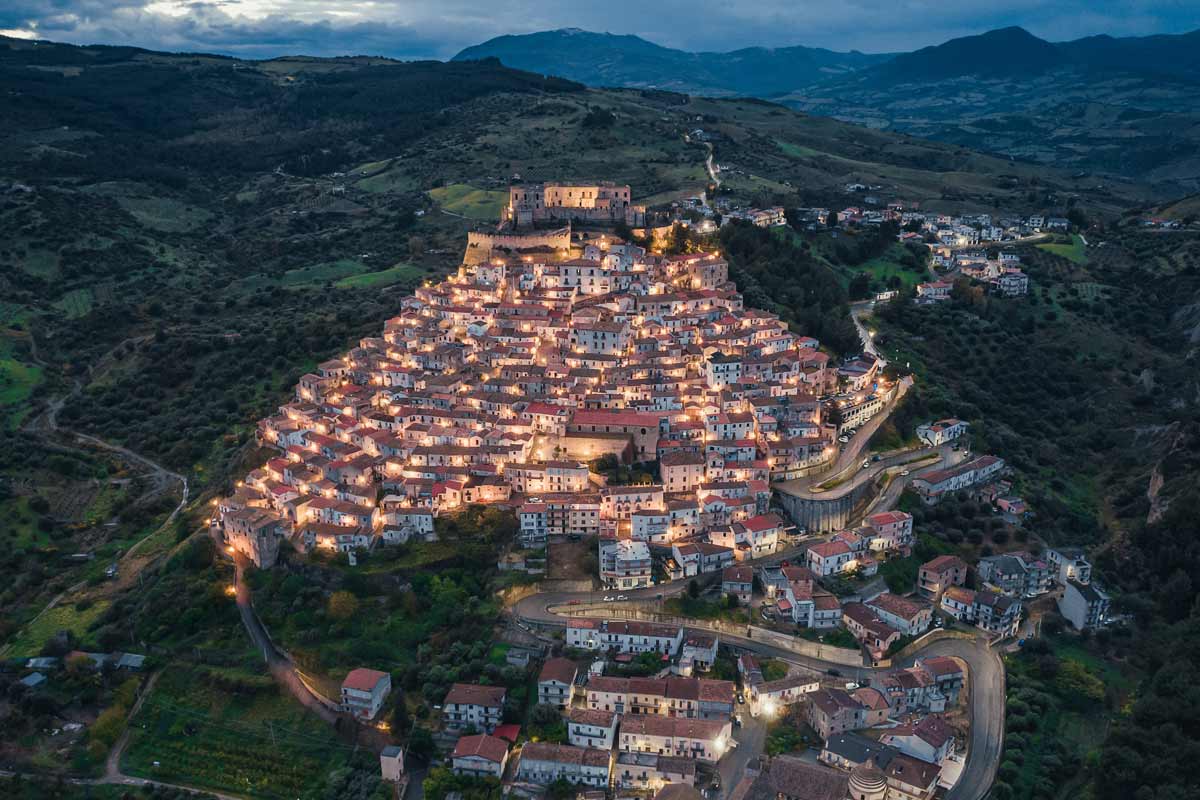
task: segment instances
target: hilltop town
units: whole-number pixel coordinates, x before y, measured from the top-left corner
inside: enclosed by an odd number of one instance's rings
[[[511,510],[518,537],[500,568],[542,574],[547,547],[594,541],[599,589],[548,601],[528,595],[513,611],[534,636],[557,635],[550,658],[544,643],[516,648],[524,665],[542,656],[536,702],[541,725],[564,724],[563,741],[543,742],[522,738],[505,685],[455,683],[440,705],[450,771],[532,792],[562,781],[584,788],[647,793],[737,780],[736,797],[764,793],[800,798],[928,798],[960,781],[976,714],[958,703],[970,670],[991,671],[995,665],[966,646],[932,655],[920,649],[952,626],[987,644],[1018,637],[1025,603],[1055,592],[1062,615],[1080,630],[1105,624],[1109,602],[1079,550],[1018,551],[981,558],[968,589],[969,564],[954,554],[924,562],[912,592],[892,593],[877,574],[891,560],[914,557],[914,514],[894,508],[895,490],[906,487],[928,507],[965,491],[1016,521],[1027,513],[1000,458],[968,452],[966,422],[948,418],[918,426],[916,448],[863,458],[864,444],[908,387],[871,351],[834,363],[818,342],[765,311],[746,308],[720,251],[704,249],[665,256],[614,233],[645,222],[626,185],[515,185],[496,231],[471,233],[463,263],[452,276],[416,289],[381,333],[299,379],[294,399],[258,425],[260,443],[278,452],[217,503],[211,526],[231,554],[269,570],[286,550],[356,559],[379,548],[438,540],[441,522],[478,503]],[[738,730],[785,717],[801,720],[823,742],[818,765],[782,757],[759,763],[761,745],[736,757]],[[388,672],[355,668],[341,684],[340,710],[372,725],[392,688]],[[652,608],[702,593],[746,614],[739,628],[697,618],[665,624]],[[384,777],[404,779],[404,751],[393,746],[382,755]],[[704,677],[735,653],[736,671],[721,679]],[[829,789],[824,795],[776,785],[796,781]]]

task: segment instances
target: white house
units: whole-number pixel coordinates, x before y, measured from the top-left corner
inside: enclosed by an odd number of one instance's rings
[[[582,709],[572,708],[567,711],[567,724],[568,740],[571,745],[582,747],[589,747],[604,750],[611,750],[615,744],[618,719],[617,712],[594,709]]]
[[[458,730],[471,726],[490,733],[502,720],[503,708],[506,697],[506,689],[501,686],[487,686],[471,684],[454,683],[443,701],[443,714],[447,728]]]
[[[391,688],[391,679],[389,673],[363,668],[358,668],[351,671],[341,683],[341,704],[342,710],[361,720],[373,720],[379,712]]]
[[[566,633],[566,644],[571,647],[590,650],[610,650],[623,653],[659,652],[672,655],[678,651],[682,643],[683,631],[681,627],[649,622],[632,621],[602,620],[580,618],[569,621]]]
[[[517,775],[518,780],[545,786],[561,779],[576,785],[606,788],[609,784],[612,756],[610,751],[567,745],[560,745],[541,742],[529,742],[522,747]]]
[[[650,715],[625,715],[621,722],[619,734],[619,749],[624,752],[645,752],[678,757],[684,757],[715,764],[728,749],[731,736],[731,723],[727,720],[710,720]]]
[[[1059,612],[1078,630],[1101,626],[1107,621],[1110,599],[1109,595],[1091,583],[1083,583],[1069,578],[1058,602]]]
[[[969,427],[969,423],[953,418],[949,418],[917,426],[916,436],[928,446],[935,447],[945,444],[965,434]]]
[[[508,744],[504,739],[486,734],[462,736],[456,744],[451,756],[452,771],[456,774],[478,777],[502,777],[508,755]]]
[[[546,661],[538,677],[538,703],[553,705],[560,708],[569,707],[574,696],[575,680],[578,673],[577,664],[565,658],[553,658]]]

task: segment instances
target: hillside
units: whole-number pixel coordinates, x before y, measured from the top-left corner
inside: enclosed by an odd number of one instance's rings
[[[725,53],[691,53],[661,47],[636,37],[568,30],[500,37],[462,51],[455,60],[496,57],[506,64],[538,73],[561,75],[592,86],[655,87],[715,96],[742,95],[765,97],[801,110],[883,129],[891,129],[1020,159],[1098,175],[1149,180],[1169,195],[1195,191],[1200,185],[1200,85],[1200,58],[1196,57],[1200,31],[1178,35],[1116,38],[1103,35],[1053,44],[1016,27],[960,38],[910,53],[883,55],[833,52],[808,48],[751,49]]]

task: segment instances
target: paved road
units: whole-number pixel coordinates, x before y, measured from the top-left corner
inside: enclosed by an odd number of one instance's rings
[[[235,557],[235,572],[236,602],[243,625],[251,639],[262,655],[272,676],[303,705],[329,724],[335,724],[339,715],[313,692],[301,677],[295,665],[287,655],[277,649],[253,608],[249,586],[244,579],[246,558],[238,553]]]
[[[765,750],[767,722],[766,716],[752,717],[746,705],[739,705],[735,710],[743,722],[743,727],[733,729],[733,737],[738,743],[738,747],[719,761],[718,770],[721,780],[721,789],[720,796],[727,797],[731,793],[743,776],[746,765]]]
[[[880,362],[880,369],[887,365],[887,361],[878,350],[872,337],[862,321],[862,318],[868,316],[874,311],[875,301],[869,300],[850,304],[851,317],[863,346],[863,352],[876,357]]]
[[[892,397],[885,406],[857,431],[842,448],[830,469],[820,473],[774,484],[773,488],[792,494],[807,492],[814,486],[846,476],[860,469],[862,453],[870,439],[878,429],[887,419],[898,403],[911,386],[912,380],[906,377],[900,380]]]
[[[849,468],[822,481],[803,479],[777,484],[773,487],[784,494],[815,500],[840,498],[867,482],[873,481],[886,471],[890,470],[898,476],[890,482],[888,489],[893,489],[888,496],[893,498],[892,505],[899,496],[900,490],[892,487],[903,487],[914,478],[926,472],[958,463],[962,456],[949,445],[943,445],[937,448],[923,448],[907,451],[898,451],[891,454],[881,454],[880,461],[871,461],[865,469],[857,461]],[[820,488],[823,483],[840,479],[844,482],[826,489]],[[909,476],[898,475],[906,468],[911,472]]]
[[[994,781],[1002,750],[1005,713],[1005,676],[1004,667],[999,655],[982,637],[973,641],[950,639],[934,642],[922,650],[921,655],[937,655],[957,657],[967,663],[969,671],[968,684],[970,703],[968,713],[971,727],[965,767],[957,783],[946,795],[946,800],[980,800],[986,795]]]

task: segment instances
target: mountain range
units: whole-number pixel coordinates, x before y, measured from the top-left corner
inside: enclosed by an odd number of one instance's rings
[[[495,57],[508,66],[532,72],[567,76],[592,86],[655,88],[710,96],[733,95],[766,96],[884,63],[893,56],[889,54],[870,55],[855,51],[843,52],[800,46],[781,48],[752,47],[728,52],[691,52],[664,47],[634,35],[619,35],[569,28],[522,35],[500,36],[461,51],[452,60],[459,61]]]
[[[1183,192],[1200,188],[1200,32],[1140,37],[1094,36],[1066,42],[1048,42],[1019,27],[1009,27],[905,53],[869,54],[802,47],[744,49],[723,53],[682,51],[663,47],[635,36],[566,29],[496,38],[461,51],[454,61],[494,57],[514,68],[572,79],[588,85],[651,88],[714,96],[743,95],[767,99],[801,110],[877,128],[886,128],[1028,160],[1116,177],[1146,179]]]

